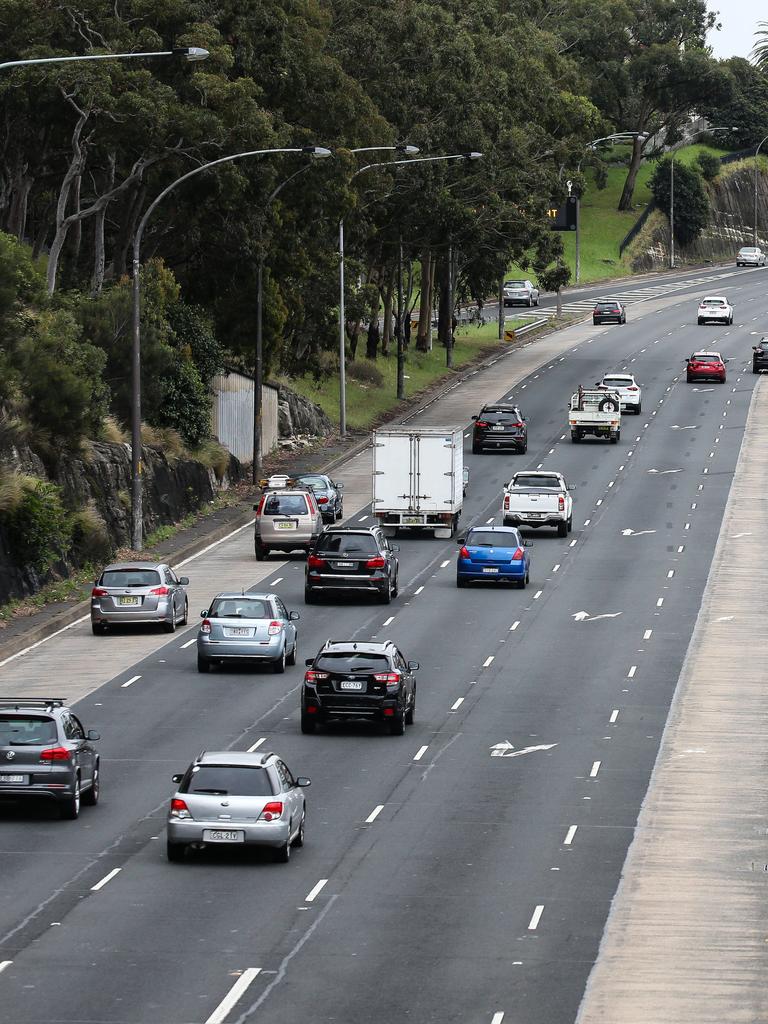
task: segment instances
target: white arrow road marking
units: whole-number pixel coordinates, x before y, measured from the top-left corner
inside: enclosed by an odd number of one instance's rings
[[[676,424],[672,425],[670,429],[678,430],[682,430],[697,429],[696,425],[691,425],[681,426]]]
[[[650,474],[656,474],[663,475],[677,473],[682,471],[682,469],[674,469],[660,470],[653,468],[647,471]]]
[[[635,531],[631,529],[623,529],[621,532],[623,536],[639,536],[649,534],[655,534],[656,530]]]
[[[490,747],[492,757],[517,757],[528,753],[542,750],[546,751],[555,747],[558,744],[546,744],[530,746],[519,750],[514,750],[514,745],[508,741],[504,741]]]
[[[587,611],[580,611],[571,615],[577,622],[584,621],[596,621],[602,619],[619,617],[623,612],[613,613],[605,613],[595,616],[591,616]]]

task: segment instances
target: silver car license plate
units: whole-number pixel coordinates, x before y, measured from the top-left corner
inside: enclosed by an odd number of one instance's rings
[[[352,562],[344,561],[340,561],[334,563],[335,568],[354,568],[354,563]]]
[[[138,606],[140,602],[140,598],[137,596],[118,596],[118,604],[122,606]]]
[[[498,567],[484,567],[482,571],[486,574],[498,574]]]
[[[0,784],[25,784],[27,781],[27,776],[22,774],[2,774],[0,777]]]
[[[239,830],[203,829],[203,841],[208,842],[237,843],[243,843],[245,840],[245,835],[243,831]]]
[[[342,680],[340,683],[340,689],[347,691],[362,691],[364,685],[362,681],[352,680]]]
[[[490,428],[494,431],[499,432],[503,432],[505,428],[503,425],[495,425]]]
[[[248,627],[230,627],[224,629],[224,635],[227,637],[248,637],[252,635],[252,630]]]
[[[276,523],[277,529],[286,530],[295,530],[297,527],[297,523],[294,521],[281,521]]]

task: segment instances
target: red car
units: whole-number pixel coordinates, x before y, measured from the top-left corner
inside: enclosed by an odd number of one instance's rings
[[[697,352],[684,361],[687,365],[686,378],[688,382],[704,380],[714,380],[724,383],[726,379],[726,364],[729,360],[723,358],[719,352]]]

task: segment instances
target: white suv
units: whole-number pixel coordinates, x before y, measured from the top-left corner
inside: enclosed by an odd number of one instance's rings
[[[738,252],[736,258],[736,266],[756,266],[758,267],[766,265],[766,255],[759,246],[747,246],[741,248]]]
[[[702,299],[698,307],[697,322],[699,326],[709,321],[719,322],[728,325],[733,324],[733,308],[729,303],[726,297],[722,296],[707,296]]]
[[[619,394],[622,409],[639,415],[642,407],[642,395],[641,388],[636,381],[633,375],[625,374],[607,374],[599,381],[596,386]]]

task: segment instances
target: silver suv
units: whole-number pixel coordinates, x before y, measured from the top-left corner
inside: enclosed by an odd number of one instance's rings
[[[72,820],[78,817],[81,804],[96,805],[99,798],[99,756],[93,743],[100,738],[98,732],[85,728],[63,698],[0,698],[0,799],[17,801],[38,800],[57,804],[62,818]]]
[[[126,562],[107,565],[95,582],[91,596],[91,616],[92,630],[95,635],[103,635],[110,625],[149,623],[161,623],[167,632],[173,633],[178,625],[186,625],[188,620],[188,599],[184,588],[189,582],[188,577],[177,577],[170,565],[154,562]]]
[[[210,845],[265,846],[273,849],[276,861],[289,862],[292,847],[303,847],[306,810],[303,788],[310,785],[310,779],[302,777],[295,778],[286,765],[275,753],[229,751],[202,752],[184,773],[171,777],[179,787],[171,801],[167,825],[167,856],[170,861],[181,861],[188,847],[201,849]]]
[[[311,490],[287,487],[267,490],[262,496],[259,503],[255,505],[254,540],[255,555],[257,560],[263,560],[273,550],[288,552],[299,548],[308,553],[323,529],[323,523],[316,497]]]
[[[736,258],[736,266],[756,266],[758,267],[766,265],[766,256],[760,247],[754,246],[747,246],[741,248],[738,252]]]

